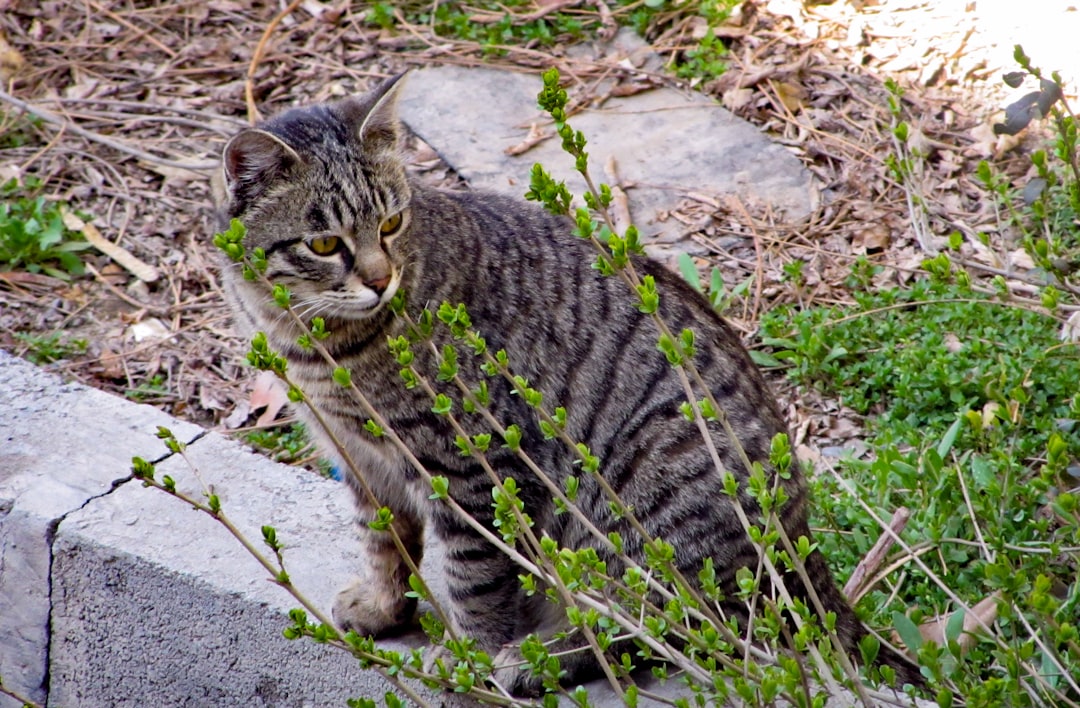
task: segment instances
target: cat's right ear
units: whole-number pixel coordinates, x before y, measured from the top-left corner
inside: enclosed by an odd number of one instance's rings
[[[267,185],[283,173],[291,166],[300,162],[300,157],[291,147],[269,132],[256,129],[247,129],[233,137],[226,146],[223,153],[223,165],[226,182],[231,190],[240,185]]]
[[[396,153],[400,147],[401,133],[397,109],[398,98],[408,72],[404,72],[386,80],[365,96],[357,98],[347,99],[340,104],[346,118],[353,124],[356,136],[367,151],[375,153],[385,152]]]

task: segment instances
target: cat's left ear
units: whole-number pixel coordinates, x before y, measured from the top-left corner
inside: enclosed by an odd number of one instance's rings
[[[346,103],[345,109],[359,126],[356,135],[366,148],[377,151],[396,152],[399,147],[401,130],[397,109],[397,103],[408,72],[384,80],[378,87],[361,99],[354,99]]]
[[[224,173],[228,184],[253,184],[268,183],[292,165],[300,162],[300,158],[295,150],[274,134],[260,129],[246,129],[235,136],[229,141],[223,152],[223,161]]]

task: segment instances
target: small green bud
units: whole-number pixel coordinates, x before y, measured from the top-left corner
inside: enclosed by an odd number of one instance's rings
[[[513,424],[507,427],[503,435],[505,443],[505,447],[515,452],[519,450],[522,436],[521,428],[515,424]]]
[[[431,499],[436,500],[448,498],[448,488],[449,484],[448,479],[444,476],[434,476],[431,480],[431,485],[434,493],[428,497]]]
[[[368,522],[368,527],[375,531],[382,532],[389,530],[394,519],[392,511],[387,507],[380,507],[376,513],[376,518]]]
[[[446,415],[450,413],[452,409],[452,400],[446,395],[441,393],[436,395],[434,403],[431,410],[438,415]]]
[[[267,546],[276,552],[282,547],[277,540],[276,531],[272,526],[265,525],[261,527],[263,539]]]
[[[336,367],[332,374],[332,378],[336,384],[344,388],[351,386],[351,374],[349,370],[343,367]]]
[[[288,288],[283,285],[275,284],[272,291],[273,298],[276,304],[283,309],[287,309],[290,305],[291,299],[291,293]]]
[[[140,457],[132,457],[132,474],[137,479],[153,481],[155,472],[155,466],[151,463]]]

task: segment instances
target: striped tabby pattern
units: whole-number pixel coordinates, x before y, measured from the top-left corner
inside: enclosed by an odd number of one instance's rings
[[[385,305],[400,287],[406,290],[410,310],[462,302],[493,350],[505,348],[514,370],[568,412],[566,431],[601,457],[601,472],[652,534],[673,543],[684,575],[694,579],[706,558],[712,558],[723,587],[732,588],[736,569],[756,566],[757,556],[737,519],[697,429],[678,412],[685,395],[675,372],[657,351],[655,326],[636,309],[635,297],[620,280],[599,275],[591,245],[573,236],[568,222],[531,205],[489,194],[439,192],[408,179],[399,155],[394,78],[367,96],[287,112],[236,136],[225,148],[223,218],[240,218],[247,227],[246,247],[266,250],[270,279],[289,287],[302,317],[323,316],[331,335],[324,343],[431,473],[449,478],[451,495],[478,520],[492,522],[491,485],[476,463],[460,455],[446,421],[431,412],[431,401],[419,389],[405,390],[386,342],[406,331]],[[245,281],[231,268],[225,272],[225,288],[243,330],[266,332],[272,346],[288,357],[291,376],[316,403],[373,486],[378,499],[394,511],[397,527],[419,562],[425,533],[435,535],[447,548],[445,571],[453,623],[493,652],[531,631],[560,629],[561,609],[521,592],[517,567],[441,504],[430,500],[416,473],[390,444],[363,431],[367,417],[317,356],[295,345],[299,333],[259,286]],[[750,459],[767,462],[771,438],[786,428],[767,386],[732,330],[695,291],[660,265],[640,258],[635,267],[655,277],[661,297],[660,314],[674,331],[689,327],[697,334],[696,363],[727,413]],[[341,593],[334,608],[336,621],[363,634],[384,632],[409,620],[415,606],[403,597],[408,572],[385,537],[366,528],[375,511],[354,488],[366,550],[356,582]],[[568,514],[556,515],[550,496],[513,454],[494,445],[488,457],[501,476],[514,476],[535,526],[569,548],[593,544],[593,538]],[[533,412],[500,381],[491,379],[491,409],[501,421],[523,427],[523,446],[558,483],[574,471],[572,455],[558,442],[544,442]],[[808,569],[826,606],[838,614],[841,639],[852,652],[865,631],[833,583],[820,553],[812,554]],[[613,517],[597,484],[584,476],[578,504],[600,529],[622,533],[628,555],[642,561],[642,547],[625,521]],[[806,486],[798,470],[783,484],[791,500],[782,510],[789,536],[808,535]],[[568,683],[596,675],[598,668],[589,651],[564,657]],[[726,437],[716,425],[710,430],[725,466],[742,482],[747,474]],[[497,675],[517,692],[530,693],[540,686],[518,669],[504,669]],[[469,382],[483,378],[471,356],[461,353],[462,376]],[[436,371],[428,347],[414,347],[420,371]],[[601,551],[610,571],[621,572],[619,559]],[[759,515],[752,499],[740,499],[752,520]],[[892,656],[886,659],[910,679],[906,664]],[[466,423],[486,433],[481,421],[465,416]],[[578,645],[573,634],[558,650]],[[805,595],[793,578],[790,588]]]

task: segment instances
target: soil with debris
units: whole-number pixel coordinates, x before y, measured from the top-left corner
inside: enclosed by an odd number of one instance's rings
[[[60,343],[86,341],[46,368],[206,426],[235,429],[248,423],[253,373],[242,364],[245,343],[232,335],[220,292],[209,179],[225,139],[250,121],[291,106],[364,90],[378,79],[412,67],[443,63],[502,66],[535,73],[552,65],[559,67],[576,101],[589,101],[599,80],[615,77],[627,92],[659,84],[686,87],[669,72],[643,72],[590,51],[588,46],[506,47],[496,56],[477,43],[435,36],[429,27],[401,23],[389,30],[366,21],[365,9],[347,2],[293,2],[289,6],[256,0],[213,0],[190,3],[108,0],[0,0],[0,183],[33,175],[44,181],[39,194],[71,205],[69,225],[81,230],[96,250],[86,251],[87,275],[67,281],[27,271],[0,271],[0,348],[42,358],[36,342],[56,334]],[[749,293],[729,315],[752,345],[759,313],[782,302],[834,303],[850,298],[843,282],[860,254],[883,266],[880,283],[908,281],[930,249],[953,231],[988,233],[1006,261],[1016,249],[974,176],[978,159],[993,159],[998,170],[1021,178],[1030,164],[1013,138],[997,137],[989,128],[993,112],[1005,102],[998,38],[971,2],[838,2],[832,5],[748,0],[717,34],[730,49],[728,73],[697,87],[796,153],[821,181],[822,206],[807,223],[781,224],[729,200],[685,199],[669,216],[683,223],[701,266],[719,265],[728,285],[755,277]],[[903,86],[903,112],[913,131],[907,142],[929,154],[922,177],[930,210],[925,223],[911,223],[906,194],[886,165],[895,150],[885,77]],[[796,400],[778,379],[798,441],[815,446],[843,445],[861,434],[859,417],[809,393]],[[683,58],[705,32],[705,19],[675,11],[654,15],[646,39],[668,62]],[[441,185],[457,182],[429,148],[414,141],[413,169]],[[608,34],[621,11],[598,2],[559,2],[558,11],[601,20]],[[1023,293],[1022,262],[1002,263],[968,247],[962,255],[987,274],[1006,268]],[[804,260],[802,283],[785,278],[784,265]],[[519,18],[545,12],[551,3],[539,2]],[[25,140],[2,139],[19,131]]]

